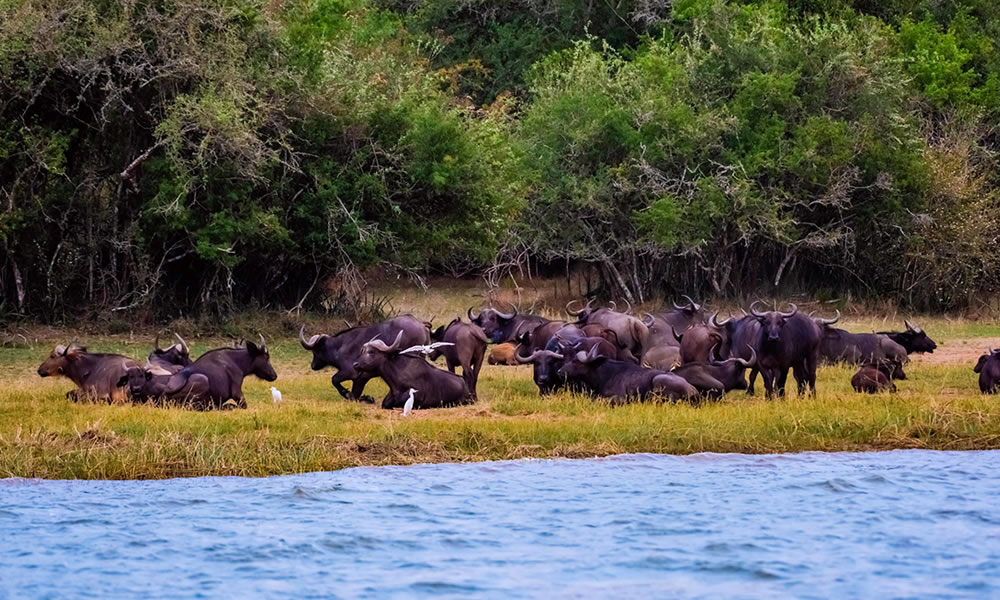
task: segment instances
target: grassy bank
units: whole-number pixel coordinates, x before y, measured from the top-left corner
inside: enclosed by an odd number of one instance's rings
[[[615,408],[570,394],[543,399],[537,396],[528,367],[486,367],[480,381],[480,403],[467,407],[416,412],[404,418],[401,413],[341,400],[329,383],[330,372],[310,372],[308,356],[291,337],[271,342],[273,360],[285,402],[273,407],[265,382],[247,379],[245,388],[250,408],[245,411],[204,413],[147,407],[73,404],[63,398],[71,385],[66,379],[39,379],[34,371],[51,346],[66,339],[47,339],[0,351],[0,476],[59,478],[153,478],[206,475],[259,476],[370,465],[544,457],[585,457],[628,452],[690,453],[703,451],[760,453],[805,451],[882,450],[897,448],[966,449],[1000,448],[1000,398],[979,395],[972,364],[986,345],[1000,346],[1000,326],[964,321],[924,320],[924,325],[941,346],[934,355],[917,358],[908,368],[909,378],[895,395],[861,396],[850,390],[851,368],[827,367],[820,370],[818,396],[768,402],[758,397],[732,392],[723,401],[700,407],[680,405],[637,405]],[[139,357],[148,350],[148,339],[121,336],[87,340],[92,350],[115,351]],[[864,331],[881,325],[870,319],[849,322],[850,329]],[[226,341],[200,339],[192,344],[195,353]],[[386,388],[374,381],[369,389],[379,398]]]

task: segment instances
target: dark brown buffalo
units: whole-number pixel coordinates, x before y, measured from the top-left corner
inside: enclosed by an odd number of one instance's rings
[[[78,387],[65,395],[72,400],[98,400],[121,401],[127,399],[127,389],[117,385],[129,368],[140,366],[135,360],[118,354],[89,353],[85,347],[74,345],[67,346],[59,345],[51,352],[49,356],[39,367],[37,371],[40,377],[57,376],[65,376]]]
[[[770,311],[760,312],[755,309],[756,302],[750,306],[751,315],[760,323],[760,333],[753,347],[757,355],[757,366],[763,377],[767,397],[771,398],[776,390],[778,396],[783,396],[789,369],[792,369],[800,394],[805,393],[808,388],[815,395],[816,375],[819,358],[820,328],[813,319],[798,313],[798,308],[793,303],[791,312]]]
[[[740,358],[749,360],[760,336],[761,324],[755,317],[748,315],[740,318],[732,317],[724,321],[719,321],[715,318],[715,322],[724,328],[723,344],[718,352],[722,358]],[[759,370],[755,362],[749,375],[747,393],[751,395],[754,394],[754,387]]]
[[[549,341],[544,349],[534,351],[528,357],[518,353],[517,358],[520,363],[533,365],[533,380],[538,388],[540,395],[547,395],[567,386],[568,382],[559,372],[566,354],[570,352],[579,351],[589,352],[592,348],[597,347],[600,354],[609,358],[616,358],[618,354],[618,349],[603,337],[582,337],[580,329],[573,326],[569,327],[556,333]]]
[[[163,391],[164,396],[173,398],[184,397],[196,408],[225,408],[230,400],[239,408],[247,408],[242,389],[242,384],[245,377],[252,375],[269,382],[278,378],[269,360],[269,354],[264,338],[260,335],[260,345],[248,340],[243,348],[222,348],[208,351],[178,373],[171,375]]]
[[[606,328],[602,325],[598,324],[590,324],[581,328],[585,337],[599,337],[604,339],[617,349],[617,356],[613,357],[619,360],[632,362],[638,364],[640,359],[634,356],[628,347],[620,342],[616,333],[612,330]]]
[[[363,345],[374,338],[394,339],[399,332],[403,332],[402,344],[406,347],[429,344],[430,333],[425,323],[409,315],[402,315],[374,325],[352,327],[333,335],[314,335],[307,340],[304,333],[304,325],[300,332],[299,337],[302,347],[312,352],[313,358],[311,368],[318,371],[328,366],[338,369],[331,381],[341,396],[347,399],[374,402],[371,397],[363,395],[365,386],[372,377],[370,373],[357,371],[354,365],[361,353]],[[349,392],[343,385],[345,381],[352,381],[352,388]]]
[[[697,395],[697,390],[681,377],[665,371],[649,369],[627,362],[610,359],[602,355],[596,346],[587,352],[570,351],[559,371],[562,376],[580,382],[594,395],[609,398],[620,403],[633,400],[646,401],[655,395],[671,399],[694,399]]]
[[[979,360],[974,368],[974,372],[979,374],[979,386],[982,393],[997,393],[1000,389],[1000,350],[989,349],[988,353],[980,356]]]
[[[903,332],[884,331],[876,333],[888,336],[891,340],[904,348],[908,354],[919,353],[933,353],[937,346],[935,342],[919,327],[912,325],[909,321],[904,319],[904,324],[907,330]]]
[[[861,392],[873,394],[888,390],[893,393],[897,391],[896,387],[893,382],[895,366],[891,360],[881,360],[876,362],[863,365],[855,375],[851,379],[852,386],[856,392]]]
[[[419,353],[408,352],[412,347],[403,346],[404,332],[400,331],[390,346],[380,339],[374,339],[363,345],[361,354],[354,365],[354,369],[382,378],[389,387],[389,392],[381,404],[384,409],[403,407],[412,389],[414,399],[413,408],[418,409],[444,407],[471,403],[475,401],[464,379],[452,373],[435,367],[424,359]],[[418,346],[416,352],[421,352],[422,348]]]
[[[744,371],[755,363],[755,359],[730,358],[723,361],[709,361],[689,362],[675,368],[672,372],[682,377],[703,395],[710,398],[720,398],[725,392],[736,389],[744,390],[748,387]]]
[[[127,388],[131,402],[140,403],[154,402],[160,404],[187,405],[194,408],[208,409],[209,404],[205,399],[209,397],[210,387],[208,377],[202,374],[191,374],[183,388],[170,396],[165,392],[173,373],[148,363],[145,367],[131,367],[127,370],[127,374],[119,381],[119,385]]]
[[[494,365],[506,365],[511,366],[519,364],[516,358],[517,345],[511,342],[507,342],[494,346],[487,359],[489,364]]]
[[[523,333],[532,331],[539,326],[549,322],[546,318],[534,315],[520,315],[516,307],[512,313],[504,313],[491,308],[483,309],[478,315],[473,316],[471,306],[466,312],[471,322],[481,327],[488,338],[494,343],[515,342]]]
[[[158,367],[173,373],[192,363],[189,347],[180,335],[174,333],[179,342],[165,349],[160,348],[158,342],[158,335],[154,341],[154,349],[147,359],[148,366]]]
[[[525,356],[545,348],[556,333],[562,332],[562,337],[583,337],[584,335],[581,329],[575,325],[560,321],[549,321],[529,331],[524,331],[514,340],[518,345],[518,355]]]
[[[621,347],[627,349],[633,357],[640,357],[648,344],[647,339],[649,335],[648,327],[639,319],[631,315],[608,308],[592,309],[592,301],[588,301],[587,305],[579,310],[570,309],[571,303],[566,306],[567,313],[578,318],[577,326],[598,325],[614,332]]]
[[[446,326],[441,326],[431,331],[431,342],[452,344],[435,348],[428,356],[433,361],[443,354],[450,372],[455,373],[457,367],[462,366],[462,375],[473,397],[477,394],[477,382],[482,365],[488,340],[481,328],[474,324],[462,322],[460,318],[456,318]]]
[[[712,356],[713,350],[722,346],[724,339],[723,329],[710,324],[692,325],[683,335],[673,331],[674,336],[679,345],[679,353],[682,364],[693,362],[703,362],[722,358],[717,356]]]
[[[905,349],[885,335],[871,333],[867,334],[852,333],[842,329],[831,327],[841,318],[839,309],[833,319],[814,319],[821,331],[820,352],[821,363],[830,364],[844,363],[854,365],[871,364],[884,359],[901,363],[907,361],[907,354]],[[901,369],[897,374],[897,379],[901,378]]]

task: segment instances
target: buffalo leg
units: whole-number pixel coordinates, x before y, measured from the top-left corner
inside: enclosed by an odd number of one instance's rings
[[[777,393],[779,397],[784,397],[785,391],[788,375],[788,368],[779,368],[777,373],[775,385]]]
[[[485,354],[485,346],[477,348],[473,355],[471,363],[472,369],[472,373],[470,391],[474,397],[476,397],[478,380]]]
[[[773,397],[774,387],[774,373],[769,369],[762,369],[760,372],[764,383],[765,391],[765,395],[767,399],[771,399]]]
[[[747,395],[754,395],[754,387],[759,371],[755,365],[751,370],[750,374],[748,378],[748,382]]]

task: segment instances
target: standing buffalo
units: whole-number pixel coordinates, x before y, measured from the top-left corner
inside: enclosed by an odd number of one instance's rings
[[[933,353],[937,346],[935,342],[919,327],[912,325],[909,321],[904,319],[904,324],[907,330],[903,332],[894,332],[890,331],[878,332],[879,334],[888,336],[891,340],[904,348],[908,354],[919,353]]]
[[[101,400],[120,401],[126,398],[128,390],[118,385],[122,377],[126,375],[129,368],[140,366],[135,360],[118,354],[89,353],[85,347],[75,345],[65,346],[58,344],[37,370],[40,377],[59,375],[67,377],[78,387],[67,393],[67,397],[75,400]]]
[[[381,377],[389,387],[389,392],[381,404],[384,409],[403,407],[412,389],[414,399],[413,408],[419,409],[452,406],[474,402],[469,389],[462,377],[435,367],[414,352],[422,352],[428,349],[424,346],[403,347],[404,332],[399,330],[391,346],[379,339],[373,339],[363,345],[361,353],[353,367],[358,371]],[[433,350],[436,344],[429,348]]]
[[[820,328],[812,319],[798,313],[798,307],[793,303],[791,312],[770,311],[761,313],[755,309],[756,302],[750,306],[751,315],[760,323],[760,332],[757,342],[753,347],[758,356],[757,365],[763,377],[767,397],[771,398],[776,390],[779,396],[783,396],[789,368],[792,369],[800,394],[805,392],[808,386],[815,395],[816,374],[819,357]]]
[[[511,366],[519,364],[516,358],[517,345],[511,342],[507,342],[494,346],[489,355],[487,360],[490,365],[506,365]]]
[[[842,329],[832,327],[840,318],[839,310],[833,319],[814,319],[821,331],[820,352],[820,358],[822,362],[830,364],[840,363],[857,364],[873,364],[880,360],[885,359],[902,363],[907,360],[907,352],[903,347],[884,335],[871,333],[867,334],[860,334],[852,333]]]
[[[159,347],[158,340],[158,335],[154,341],[154,349],[147,359],[148,365],[161,368],[168,371],[175,372],[192,363],[189,347],[180,335],[174,333],[179,342],[165,349]]]
[[[895,365],[893,360],[879,360],[874,362],[863,365],[850,381],[855,391],[874,394],[887,390],[894,393],[898,390],[892,380],[895,376]]]
[[[981,355],[973,371],[979,374],[979,386],[982,393],[997,393],[1000,389],[1000,350],[989,349],[988,354]]]
[[[697,390],[681,377],[665,371],[644,368],[635,364],[611,359],[601,355],[599,348],[595,346],[588,352],[571,350],[558,371],[564,377],[579,381],[595,395],[613,399],[618,402],[627,402],[634,399],[644,401],[655,395],[673,399],[692,399],[697,396]]]
[[[344,398],[369,402],[375,402],[371,397],[362,395],[366,384],[373,376],[367,372],[360,372],[353,366],[362,352],[362,346],[370,340],[380,337],[392,339],[400,332],[404,332],[401,343],[408,346],[429,344],[430,334],[426,324],[409,315],[403,315],[374,325],[353,327],[332,335],[314,335],[307,340],[304,333],[304,325],[300,331],[299,337],[301,346],[313,353],[312,370],[320,370],[327,366],[331,366],[337,369],[331,380],[333,385]],[[352,380],[352,388],[349,392],[341,382]]]
[[[673,302],[673,309],[669,311],[650,315],[649,316],[664,322],[668,326],[666,329],[669,333],[669,327],[673,327],[677,331],[682,333],[690,327],[695,325],[704,324],[707,320],[708,316],[701,306],[695,302],[687,295],[681,296],[688,301],[687,305],[683,306]]]
[[[747,389],[747,382],[745,376],[745,369],[755,364],[756,357],[751,347],[751,354],[753,358],[747,360],[740,358],[730,358],[723,361],[709,361],[689,362],[675,368],[672,372],[682,377],[702,394],[711,398],[718,398],[728,391],[736,389]]]
[[[478,315],[473,316],[471,307],[466,311],[471,322],[482,328],[487,337],[497,344],[517,340],[523,333],[532,331],[539,326],[549,322],[546,318],[534,315],[519,315],[516,306],[513,313],[503,313],[492,308],[483,309]]]
[[[430,335],[432,342],[448,344],[436,348],[428,355],[431,361],[437,360],[439,356],[444,355],[448,369],[451,373],[455,373],[456,367],[462,366],[462,375],[472,395],[476,396],[477,381],[482,365],[488,341],[482,329],[476,325],[462,322],[460,318],[456,318],[447,325],[433,330]]]
[[[647,346],[647,339],[649,335],[648,327],[639,319],[629,314],[618,312],[609,308],[592,309],[589,301],[584,308],[579,310],[570,309],[571,302],[566,308],[567,313],[578,318],[577,325],[583,326],[598,325],[614,332],[622,348],[627,349],[632,356],[636,358],[642,356],[643,349]]]
[[[242,384],[245,376],[252,375],[269,382],[278,378],[269,360],[269,353],[262,335],[259,344],[247,341],[244,348],[222,348],[209,351],[202,355],[190,365],[170,377],[162,392],[164,396],[175,398],[184,397],[193,405],[200,408],[222,408],[231,400],[240,408],[247,408],[242,389]]]

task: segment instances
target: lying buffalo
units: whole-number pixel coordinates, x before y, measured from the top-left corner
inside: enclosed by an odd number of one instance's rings
[[[127,399],[127,391],[118,384],[129,368],[140,366],[135,360],[118,354],[89,353],[85,347],[75,345],[65,346],[58,344],[37,370],[40,377],[61,375],[71,380],[78,387],[65,395],[73,400],[102,400],[119,401]]]
[[[587,352],[571,349],[558,373],[564,377],[581,382],[594,395],[613,399],[618,402],[627,402],[631,400],[645,401],[655,396],[659,396],[671,399],[694,399],[698,394],[697,390],[681,377],[665,371],[649,369],[627,362],[609,359],[601,355],[599,350],[596,346]]]
[[[613,330],[605,328],[602,324],[590,324],[581,328],[584,337],[599,337],[608,341],[613,347],[617,349],[617,356],[613,357],[619,360],[631,362],[638,364],[639,360],[624,343],[622,344],[617,335]]]
[[[369,402],[374,402],[373,398],[363,395],[365,386],[372,376],[369,372],[358,372],[354,365],[361,353],[363,345],[374,338],[394,339],[397,334],[403,332],[402,343],[407,347],[415,345],[425,345],[429,343],[430,334],[426,324],[409,315],[402,315],[374,325],[353,327],[332,335],[318,334],[306,340],[303,326],[299,333],[300,345],[313,353],[312,370],[320,370],[329,365],[337,369],[331,380],[333,385],[344,398]],[[341,384],[345,381],[352,381],[352,389],[349,391]]]
[[[912,325],[909,321],[904,319],[904,324],[907,330],[903,332],[894,332],[890,331],[876,332],[879,334],[888,336],[891,340],[904,348],[908,354],[919,353],[933,353],[937,346],[935,342],[919,327]]]
[[[558,332],[562,332],[564,337],[570,336],[581,337],[584,335],[581,329],[575,325],[567,323],[563,321],[548,321],[528,331],[524,331],[517,336],[515,341],[518,345],[518,352],[522,355],[526,355],[545,348],[549,342]]]
[[[722,346],[724,333],[722,328],[711,324],[701,324],[692,326],[682,334],[678,334],[673,328],[672,332],[679,345],[679,351],[681,363],[696,362],[702,362],[722,358],[711,354],[714,350]]]
[[[173,372],[175,372],[192,363],[189,347],[180,335],[174,333],[179,342],[165,349],[161,348],[158,343],[159,337],[157,336],[154,341],[154,350],[149,356],[147,360],[148,365],[161,368]]]
[[[419,354],[428,350],[433,351],[439,345],[407,347],[403,345],[404,331],[399,331],[391,345],[387,345],[380,339],[375,338],[364,344],[360,356],[354,365],[355,369],[383,379],[390,389],[381,406],[385,409],[404,407],[412,389],[414,399],[413,408],[418,409],[444,407],[475,402],[464,379],[454,374],[434,367]]]
[[[618,349],[603,337],[580,337],[578,328],[570,326],[552,337],[544,349],[534,351],[528,356],[516,355],[520,363],[533,365],[533,380],[538,388],[540,395],[547,395],[567,386],[568,381],[559,372],[565,359],[566,354],[579,351],[588,352],[595,347],[599,354],[608,358],[616,358],[618,354]]]
[[[745,375],[745,370],[755,364],[755,354],[751,347],[752,358],[748,360],[740,358],[731,358],[721,361],[707,361],[689,362],[675,368],[672,372],[682,377],[702,394],[710,398],[720,398],[725,392],[736,389],[744,390],[748,387]]]
[[[144,367],[130,367],[123,378],[119,382],[119,386],[127,389],[131,401],[135,403],[154,402],[158,404],[188,405],[197,408],[209,408],[208,400],[210,393],[210,386],[208,377],[203,374],[191,374],[182,388],[173,394],[167,394],[167,387],[171,378],[177,372],[170,372],[154,365],[148,364]]]
[[[519,364],[516,358],[517,345],[511,342],[506,342],[495,346],[490,352],[487,360],[490,365],[506,365],[511,366]]]
[[[181,371],[170,376],[162,392],[163,396],[170,398],[183,398],[196,408],[223,408],[231,400],[238,408],[247,408],[242,389],[242,384],[245,376],[252,375],[269,382],[278,378],[269,360],[269,354],[264,338],[260,335],[260,345],[247,341],[244,348],[222,348],[209,351]]]
[[[901,365],[890,360],[879,360],[862,366],[852,378],[851,383],[855,391],[861,393],[878,393],[884,391],[897,392],[896,386],[892,381],[895,377],[896,365],[901,369]]]
[[[483,309],[478,315],[473,316],[471,307],[466,311],[471,322],[482,328],[487,337],[495,343],[513,342],[519,338],[523,333],[532,331],[539,326],[549,322],[546,318],[534,315],[520,315],[516,307],[512,313],[504,313],[491,308]]]
[[[874,363],[882,359],[904,363],[907,359],[907,353],[905,349],[885,335],[870,333],[853,333],[831,326],[841,318],[839,310],[833,319],[814,319],[821,330],[820,353],[820,361],[827,364],[845,363],[856,365]]]
[[[771,398],[776,390],[779,396],[783,396],[789,368],[792,369],[800,394],[804,393],[808,387],[815,395],[816,375],[819,358],[820,330],[818,325],[810,318],[800,314],[796,305],[791,303],[792,310],[788,312],[773,311],[761,312],[755,309],[756,302],[750,306],[751,315],[760,324],[760,334],[753,347],[757,354],[757,365],[763,377],[767,397]]]
[[[997,393],[1000,389],[1000,350],[989,349],[988,353],[980,356],[979,360],[974,368],[974,372],[979,373],[979,386],[982,393]]]
[[[450,372],[454,373],[458,366],[462,366],[462,375],[472,395],[476,396],[477,381],[482,365],[488,340],[481,328],[474,324],[462,322],[458,317],[446,325],[433,330],[430,335],[432,342],[448,344],[435,348],[428,356],[432,361],[443,355]]]

